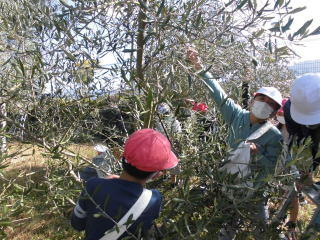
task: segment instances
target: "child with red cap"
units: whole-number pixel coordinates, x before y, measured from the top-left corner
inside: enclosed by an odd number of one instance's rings
[[[145,183],[150,179],[160,175],[159,173],[163,170],[175,167],[178,163],[178,159],[171,150],[171,145],[167,138],[160,133],[152,129],[143,129],[135,132],[129,137],[125,144],[122,161],[123,171],[120,176],[113,175],[113,178],[106,179],[100,178],[94,178],[88,181],[78,201],[71,218],[71,224],[76,230],[85,231],[85,240],[92,240],[121,239],[132,236],[135,240],[147,236],[153,222],[159,215],[162,199],[160,192],[154,189],[150,190],[144,188]]]

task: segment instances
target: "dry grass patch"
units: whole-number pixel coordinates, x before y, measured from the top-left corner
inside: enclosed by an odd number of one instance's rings
[[[8,151],[9,155],[14,155],[7,160],[8,166],[5,171],[9,171],[13,169],[26,168],[30,168],[42,166],[46,166],[47,161],[50,159],[47,155],[48,154],[46,150],[42,148],[35,145],[19,143],[15,142],[8,145]],[[67,150],[84,157],[90,159],[95,156],[95,152],[92,145],[86,144],[74,144],[67,146]]]
[[[43,214],[39,216],[33,217],[34,218],[15,222],[15,226],[13,227],[6,228],[7,238],[11,240],[41,240],[48,239],[52,240],[57,239],[74,240],[83,238],[83,235],[72,230],[68,221],[68,219],[62,216],[51,215],[50,213],[46,214]]]
[[[81,187],[70,183],[71,179],[70,176],[64,176],[65,167],[61,166],[64,160],[58,159],[52,159],[44,149],[34,145],[28,144],[22,144],[17,142],[9,144],[8,149],[8,154],[12,156],[5,161],[8,166],[3,172],[3,177],[0,181],[1,186],[6,186],[6,197],[3,201],[4,205],[3,207],[9,209],[8,216],[0,216],[0,218],[9,218],[12,224],[4,229],[7,235],[6,239],[18,240],[55,239],[81,239],[82,235],[72,230],[69,221],[69,215],[72,204],[63,198],[64,192],[69,192],[67,186],[71,185],[70,192],[76,193],[70,196],[79,195],[76,191]],[[92,145],[86,144],[79,145],[74,144],[68,146],[67,150],[91,160],[95,153]],[[49,176],[48,171],[56,171],[53,175]],[[57,180],[48,179],[56,176]],[[71,157],[67,157],[72,161],[76,160]],[[67,181],[68,185],[63,185],[64,181]],[[59,170],[62,170],[60,175]]]

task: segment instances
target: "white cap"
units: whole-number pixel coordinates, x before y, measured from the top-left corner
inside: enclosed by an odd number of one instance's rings
[[[291,88],[290,99],[291,103],[290,110],[291,116],[293,120],[300,124],[307,125],[314,125],[320,123],[320,74],[311,73],[305,74],[295,80]]]
[[[108,148],[106,146],[102,145],[97,145],[94,147],[94,151],[95,150],[98,152],[102,152],[102,153],[107,151]]]
[[[278,89],[277,89],[273,87],[263,87],[259,89],[256,93],[257,94],[262,94],[267,96],[273,100],[280,105],[278,106],[281,107],[282,103],[282,96]]]

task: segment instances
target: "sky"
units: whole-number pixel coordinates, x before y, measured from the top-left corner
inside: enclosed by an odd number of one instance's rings
[[[306,6],[306,9],[300,12],[293,15],[294,21],[291,26],[292,32],[296,31],[307,21],[313,19],[313,22],[309,28],[311,32],[317,28],[320,24],[320,0],[291,0],[290,6],[294,8],[302,7]],[[310,37],[306,38],[292,45],[289,43],[290,47],[301,57],[295,57],[292,62],[292,63],[310,60],[320,59],[320,34]],[[102,62],[106,62],[110,63],[110,61],[115,58],[109,54],[110,55],[106,55]],[[257,0],[264,3],[267,0]]]
[[[320,24],[320,0],[292,0],[292,7],[301,7],[306,6],[307,8],[303,11],[294,15],[294,21],[293,23],[294,27],[300,28],[307,20],[313,19],[313,23],[311,25],[311,30],[315,30]],[[302,57],[295,60],[300,61],[320,59],[320,35],[314,35],[316,36],[309,37],[299,42],[299,46],[292,46],[294,51]]]

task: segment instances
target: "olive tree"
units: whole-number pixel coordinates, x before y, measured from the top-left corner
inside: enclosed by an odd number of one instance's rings
[[[236,101],[241,102],[243,93],[250,85],[253,91],[263,84],[278,86],[285,91],[292,76],[286,67],[287,60],[294,52],[285,44],[285,40],[295,41],[319,33],[319,27],[311,32],[309,20],[294,32],[289,29],[294,23],[294,15],[304,8],[291,8],[289,0],[232,0],[228,1],[204,0],[141,0],[137,1],[71,0],[48,1],[40,0],[25,0],[21,1],[0,1],[1,49],[4,53],[1,58],[1,120],[10,126],[1,125],[1,135],[39,145],[49,157],[46,174],[47,182],[41,186],[50,193],[46,196],[48,207],[60,212],[71,206],[81,186],[75,170],[79,165],[90,162],[86,157],[75,154],[69,148],[71,143],[79,140],[79,135],[87,136],[84,140],[94,142],[96,133],[104,135],[108,144],[119,148],[130,132],[140,128],[153,127],[158,118],[155,107],[162,102],[167,102],[178,118],[180,109],[185,108],[184,98],[191,98],[208,103],[215,118],[214,124],[220,130],[210,134],[205,144],[198,134],[204,129],[197,121],[189,121],[181,135],[168,136],[181,160],[182,169],[180,187],[171,189],[156,182],[150,184],[166,190],[163,214],[159,221],[163,239],[210,239],[216,235],[225,221],[233,217],[231,213],[235,213],[244,219],[241,235],[248,237],[251,230],[257,227],[248,211],[252,202],[246,203],[249,196],[228,187],[226,192],[221,192],[221,186],[227,186],[234,179],[219,174],[217,169],[226,152],[226,127],[215,110],[206,90],[185,58],[186,49],[189,45],[197,48],[206,69],[222,80],[222,84]],[[98,113],[110,104],[117,111],[122,128],[110,127],[105,133],[101,129],[107,127]],[[116,87],[118,93],[111,96]]]

